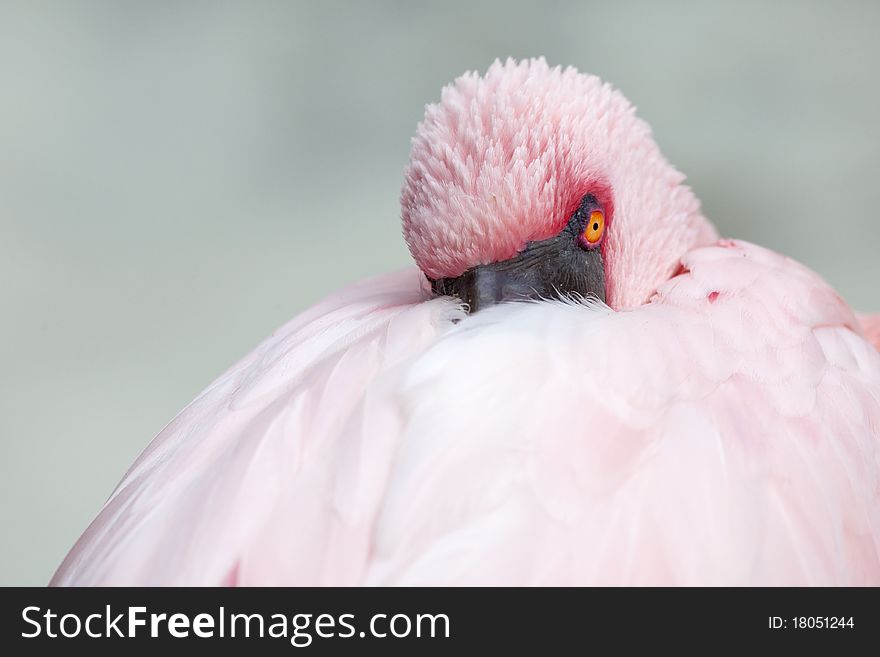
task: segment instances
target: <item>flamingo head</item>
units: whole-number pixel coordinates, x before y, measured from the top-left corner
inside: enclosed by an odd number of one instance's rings
[[[465,74],[443,89],[440,102],[428,106],[413,142],[401,198],[404,236],[412,254],[436,293],[460,296],[472,312],[501,301],[578,295],[594,297],[619,310],[646,303],[657,286],[674,274],[685,251],[716,239],[714,228],[700,213],[699,204],[680,173],[662,157],[646,123],[636,117],[633,106],[617,91],[597,78],[571,69],[552,68],[542,59],[495,62],[482,77],[475,73]]]

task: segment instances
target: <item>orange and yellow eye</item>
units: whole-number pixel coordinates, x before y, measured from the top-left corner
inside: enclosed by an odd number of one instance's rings
[[[583,239],[590,244],[596,244],[601,238],[604,232],[605,224],[604,213],[600,210],[593,210],[590,214],[588,222],[585,227],[583,234]]]

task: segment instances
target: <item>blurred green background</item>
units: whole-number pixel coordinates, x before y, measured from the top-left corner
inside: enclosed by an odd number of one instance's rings
[[[4,2],[0,5],[0,584],[44,584],[136,455],[170,418],[226,367],[301,308],[342,284],[410,261],[399,233],[398,194],[410,138],[427,102],[437,100],[441,86],[467,69],[484,69],[495,57],[545,55],[551,64],[570,64],[613,82],[640,108],[666,155],[680,168],[723,233],[761,243],[791,255],[825,275],[856,307],[880,309],[880,226],[874,216],[880,204],[880,39],[880,2],[435,2]]]

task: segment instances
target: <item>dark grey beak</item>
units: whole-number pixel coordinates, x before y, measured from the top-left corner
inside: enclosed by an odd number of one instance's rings
[[[471,313],[501,302],[559,298],[576,296],[591,297],[604,302],[606,296],[604,263],[600,247],[587,245],[580,239],[586,219],[597,201],[589,194],[562,231],[552,238],[527,244],[524,250],[509,260],[473,267],[457,277],[431,280],[432,288],[436,294],[455,296],[467,304]]]

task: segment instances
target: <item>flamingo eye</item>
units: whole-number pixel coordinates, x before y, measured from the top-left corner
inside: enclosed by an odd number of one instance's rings
[[[589,219],[583,231],[583,239],[590,244],[596,244],[601,238],[604,232],[605,224],[604,213],[600,210],[593,210],[590,214]]]

